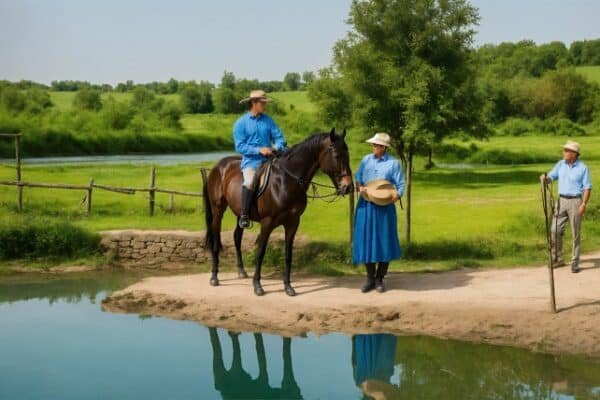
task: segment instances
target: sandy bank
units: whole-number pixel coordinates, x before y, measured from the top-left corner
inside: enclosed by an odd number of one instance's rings
[[[386,332],[404,335],[429,335],[437,337],[521,347],[541,352],[583,354],[600,358],[600,252],[587,256],[582,264],[583,272],[573,275],[568,268],[555,269],[558,314],[549,312],[548,275],[546,267],[493,270],[476,270],[466,269],[444,273],[391,273],[386,281],[389,292],[361,294],[359,290],[363,277],[332,277],[293,276],[297,297],[286,297],[279,276],[262,280],[267,295],[259,298],[253,294],[250,279],[242,280],[231,274],[221,274],[221,287],[210,287],[208,274],[201,274],[148,278],[125,289],[114,293],[103,302],[103,307],[110,311],[148,314],[177,319],[195,320],[207,325],[237,330],[269,332],[285,335],[298,335],[308,331],[317,333],[338,332],[356,333]]]

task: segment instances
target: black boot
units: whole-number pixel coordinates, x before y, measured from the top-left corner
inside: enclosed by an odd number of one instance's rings
[[[385,262],[379,262],[377,267],[375,288],[377,292],[382,293],[386,291],[385,287],[383,283],[383,279],[387,273],[388,267],[389,267],[389,263]]]
[[[365,266],[366,266],[367,274],[367,280],[365,284],[363,286],[361,290],[363,293],[367,293],[375,288],[375,263],[366,263]]]
[[[243,229],[250,227],[250,223],[249,212],[251,203],[254,195],[254,191],[249,189],[245,186],[242,186],[242,200],[240,217],[239,222],[239,227]]]

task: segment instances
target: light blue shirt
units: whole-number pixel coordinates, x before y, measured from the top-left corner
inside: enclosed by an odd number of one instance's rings
[[[560,195],[575,196],[581,196],[584,190],[592,189],[592,185],[588,168],[582,161],[576,160],[571,166],[564,160],[560,160],[548,174],[548,177],[553,181],[558,180],[558,190]]]
[[[265,147],[273,147],[277,150],[281,150],[286,147],[286,143],[281,131],[269,115],[261,114],[255,117],[252,113],[248,112],[239,118],[235,123],[233,129],[233,137],[235,146],[235,150],[243,156],[241,166],[242,169],[248,167],[256,169],[268,159],[259,153],[259,149]]]
[[[401,165],[396,159],[385,153],[382,157],[378,159],[371,153],[363,158],[359,167],[355,175],[355,181],[361,185],[364,185],[370,181],[377,179],[384,179],[392,182],[395,186],[399,196],[402,196],[404,188],[404,177]]]

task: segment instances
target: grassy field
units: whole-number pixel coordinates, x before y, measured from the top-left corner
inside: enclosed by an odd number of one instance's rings
[[[544,263],[546,255],[537,175],[550,169],[554,161],[560,157],[560,148],[566,137],[529,135],[520,137],[498,135],[487,141],[471,141],[449,140],[448,144],[468,148],[473,143],[481,155],[487,152],[507,152],[507,165],[486,165],[445,167],[426,170],[423,159],[417,158],[413,196],[413,244],[406,259],[393,264],[394,268],[410,270],[437,270],[468,266],[500,267]],[[88,217],[84,216],[83,192],[36,189],[25,188],[24,216],[67,220],[78,226],[94,231],[129,228],[152,229],[204,229],[200,200],[195,198],[176,197],[174,214],[168,210],[169,197],[158,193],[156,216],[149,218],[147,195],[138,194],[130,196],[101,191],[94,192],[93,213]],[[23,180],[32,181],[85,184],[93,177],[96,183],[127,186],[148,186],[149,165],[118,165],[34,166],[24,165]],[[345,199],[330,205],[318,200],[310,202],[301,224],[300,233],[309,236],[313,241],[328,243],[335,249],[344,249],[348,238],[348,203]],[[273,93],[274,98],[285,103],[287,110],[293,105],[294,111],[277,118],[291,144],[297,143],[318,126],[305,92]],[[237,115],[185,115],[182,120],[185,134],[217,136],[230,139],[232,125]],[[201,181],[197,165],[158,166],[157,186],[200,192]],[[583,227],[583,250],[600,248],[600,209],[592,199]],[[591,168],[593,179],[600,168],[600,136],[591,135],[576,138],[582,145],[583,158]],[[21,218],[15,211],[15,188],[0,186],[0,222]],[[353,170],[357,167],[363,155],[371,150],[362,141],[366,133],[351,129],[348,136]],[[51,93],[57,107],[69,107],[74,93]],[[14,169],[9,165],[0,165],[0,180],[14,180]],[[533,155],[545,163],[522,165],[517,161]],[[232,229],[235,221],[229,212],[224,223],[224,229]],[[404,213],[399,210],[399,231],[404,232]],[[116,94],[124,98],[129,94]]]
[[[413,244],[409,259],[394,263],[393,268],[438,270],[467,266],[502,267],[506,266],[540,264],[546,261],[538,179],[539,174],[551,168],[552,163],[544,164],[505,166],[484,166],[466,169],[438,168],[427,170],[423,168],[424,160],[418,159],[415,177],[413,215]],[[148,202],[144,194],[122,195],[99,191],[94,192],[93,216],[86,217],[81,202],[84,192],[76,192],[25,188],[24,215],[66,219],[77,225],[94,231],[120,228],[185,229],[198,230],[204,228],[199,199],[176,197],[176,213],[167,211],[168,195],[157,194],[157,214],[153,217],[147,216]],[[92,176],[97,183],[130,186],[144,186],[148,185],[149,165],[82,165],[80,166],[24,167],[23,176],[25,180],[85,184]],[[348,202],[343,200],[331,205],[315,199],[310,202],[301,224],[300,232],[315,241],[343,245],[348,239]],[[515,138],[498,137],[477,145],[487,148],[512,149],[517,152],[543,151],[558,157],[564,138],[532,137]],[[198,165],[158,166],[157,185],[182,190],[199,191],[201,187]],[[600,209],[592,199],[583,228],[583,251],[600,248]],[[600,170],[600,137],[589,137],[582,140],[583,158],[591,168],[595,184],[599,183],[594,172]],[[0,187],[0,219],[16,218],[14,188]],[[353,169],[357,168],[360,159],[370,148],[354,142],[352,157]],[[9,166],[0,166],[0,180],[13,178],[14,170]],[[232,229],[234,221],[229,212],[224,223],[226,229]],[[404,215],[399,209],[399,229],[403,233]]]
[[[600,84],[600,66],[582,66],[576,68],[577,71],[587,77],[589,80],[597,83]]]

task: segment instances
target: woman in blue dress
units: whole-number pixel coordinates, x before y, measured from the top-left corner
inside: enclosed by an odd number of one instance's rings
[[[357,191],[369,193],[366,186],[370,181],[383,179],[392,183],[396,189],[391,198],[391,203],[386,205],[378,205],[360,197],[357,206],[354,225],[353,254],[353,264],[365,263],[367,272],[367,280],[361,291],[365,293],[375,289],[379,292],[385,292],[383,279],[387,272],[390,261],[401,257],[401,252],[397,228],[397,219],[395,203],[402,196],[404,188],[404,178],[402,168],[398,160],[388,154],[387,150],[390,145],[390,136],[385,133],[378,133],[366,142],[371,143],[373,152],[363,158],[355,176]]]

